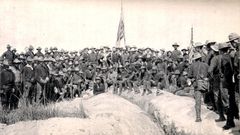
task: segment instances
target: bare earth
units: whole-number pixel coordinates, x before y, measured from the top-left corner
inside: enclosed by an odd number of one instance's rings
[[[137,106],[126,100],[122,98],[115,95],[109,93],[105,93],[97,96],[92,97],[88,99],[81,99],[79,98],[72,101],[57,103],[56,106],[66,111],[70,111],[79,107],[81,102],[82,102],[85,110],[89,118],[84,119],[76,118],[53,118],[45,120],[35,121],[19,122],[15,124],[7,126],[2,124],[0,127],[0,135],[67,135],[105,135],[159,135],[164,134],[162,130],[151,119],[148,115]]]

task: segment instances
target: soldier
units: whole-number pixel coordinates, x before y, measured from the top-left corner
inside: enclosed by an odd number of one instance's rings
[[[40,47],[37,48],[37,54],[36,52],[35,56],[40,57],[44,57],[43,53],[41,52],[42,48]]]
[[[157,87],[156,97],[157,96],[161,94],[160,91],[160,90],[164,90],[162,89],[167,87],[166,86],[164,78],[164,73],[163,71],[157,72],[157,67],[154,66],[151,70],[150,79],[150,84],[151,82],[150,86],[154,86]]]
[[[173,93],[180,96],[184,96],[193,97],[193,89],[188,83],[188,73],[185,71],[183,71],[183,72],[179,78],[180,85],[176,91],[174,92]]]
[[[95,78],[95,81],[93,87],[93,94],[96,95],[100,94],[105,92],[105,86],[102,78],[98,76]]]
[[[117,94],[121,95],[122,93],[123,88],[126,81],[125,77],[124,79],[125,76],[124,71],[124,67],[121,65],[120,65],[117,70],[116,85],[115,85],[113,93],[116,94]],[[119,87],[119,92],[118,90]]]
[[[193,79],[194,83],[194,90],[195,104],[196,118],[196,122],[201,122],[201,102],[202,92],[204,92],[205,91],[207,86],[206,82],[208,73],[207,72],[208,68],[209,68],[207,64],[201,61],[202,55],[199,53],[195,53],[193,59],[194,61],[190,67],[188,77],[192,79]]]
[[[174,49],[172,52],[170,57],[171,57],[173,61],[177,61],[178,57],[181,55],[181,51],[179,50],[178,49],[178,48],[180,45],[176,43],[175,43],[172,45]]]
[[[203,44],[200,42],[196,42],[194,46],[195,52],[196,52],[200,53],[202,57],[202,61],[205,62],[206,62],[207,55],[205,54],[203,50],[204,44]]]
[[[34,51],[34,49],[32,45],[30,45],[28,49],[28,53],[27,51],[25,55],[27,57],[31,56],[29,57],[33,58],[34,56],[33,49]]]
[[[228,52],[230,45],[227,43],[222,43],[219,45],[220,59],[219,57],[220,62],[219,63],[219,67],[221,78],[220,87],[225,88],[228,90],[229,99],[229,106],[226,113],[227,115],[227,120],[225,125],[222,129],[227,130],[233,127],[235,127],[234,118],[240,119],[239,118],[239,113],[235,98],[235,93],[233,85],[233,75],[234,73],[232,64],[231,57]]]
[[[8,43],[7,47],[7,51],[4,52],[2,56],[3,59],[7,59],[9,62],[10,65],[12,63],[14,59],[14,55],[12,51],[11,52],[11,47]]]
[[[28,57],[26,61],[27,61],[27,63],[24,67],[22,71],[22,77],[23,89],[23,93],[22,97],[24,102],[26,105],[27,107],[29,104],[33,104],[31,103],[32,99],[31,101],[32,98],[31,95],[32,97],[31,92],[33,91],[34,79],[33,63],[33,59],[30,57]]]
[[[238,34],[234,33],[230,33],[228,37],[229,37],[229,39],[228,43],[230,43],[236,50],[236,52],[233,59],[234,59],[233,62],[234,60],[233,64],[234,70],[234,76],[235,86],[235,90],[239,95],[240,90],[239,92],[240,88],[239,84],[240,80],[240,71],[239,73],[240,67],[239,68],[240,64],[240,47],[239,49],[240,45],[240,36]]]
[[[85,90],[82,84],[83,84],[85,80],[82,73],[78,67],[75,67],[73,74],[72,82],[73,84],[73,96],[76,97],[76,96],[80,97],[83,90]]]
[[[128,69],[129,78],[128,76],[127,82],[129,87],[129,91],[133,91],[131,90],[133,89],[135,93],[136,94],[140,93],[140,90],[138,88],[138,82],[139,74],[137,70],[138,69],[136,69],[134,64],[131,64],[129,65],[127,71]]]
[[[211,60],[210,66],[208,70],[210,76],[209,79],[210,85],[209,92],[212,91],[213,93],[214,99],[213,106],[216,106],[216,108],[219,114],[219,118],[216,120],[215,121],[217,122],[224,121],[226,120],[224,114],[225,108],[227,107],[228,103],[227,94],[227,90],[222,88],[220,88],[220,78],[219,61],[219,50],[218,48],[219,44],[215,44],[217,45],[212,45],[211,48],[214,53],[212,54],[214,55],[212,59]]]
[[[40,98],[42,95],[42,99],[44,106],[46,102],[46,95],[45,97],[46,91],[46,85],[49,80],[49,71],[48,67],[44,64],[43,59],[43,58],[39,57],[41,58],[38,58],[39,65],[38,63],[34,70],[34,79],[36,80],[37,84],[36,89],[37,87],[36,92],[36,97],[35,95],[36,100],[36,103],[39,104],[40,102]]]
[[[211,60],[214,56],[214,52],[211,47],[211,46],[216,44],[216,42],[214,41],[207,40],[205,43],[205,44],[207,51],[207,53],[206,62],[209,66],[211,62]]]
[[[147,93],[148,91],[147,95],[151,94],[152,92],[150,89],[150,74],[147,70],[145,66],[142,66],[141,69],[140,73],[138,74],[140,74],[139,77],[141,81],[141,83],[143,86],[143,91],[142,96],[144,96],[147,90]]]
[[[4,78],[5,79],[0,79],[0,91],[1,101],[3,109],[3,110],[8,111],[9,109],[13,109],[12,104],[10,99],[14,90],[15,80],[15,76],[13,72],[9,68],[9,62],[6,60],[4,60],[3,63],[3,68],[0,72],[0,78]]]
[[[93,66],[94,65],[88,65],[87,69],[84,73],[84,74],[86,81],[86,89],[92,89],[93,88],[92,85],[93,87],[93,82],[96,75],[96,72]]]
[[[13,65],[8,67],[10,68],[8,69],[12,70],[12,71],[14,74],[15,78],[14,91],[12,93],[11,100],[10,98],[12,105],[13,109],[17,109],[20,96],[20,94],[22,91],[21,72],[19,68],[19,66],[21,62],[20,60],[16,59],[13,61]]]

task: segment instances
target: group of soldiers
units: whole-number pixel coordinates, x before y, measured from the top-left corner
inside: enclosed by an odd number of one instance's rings
[[[214,41],[207,41],[204,43],[196,42],[192,48],[179,50],[179,44],[175,43],[173,45],[174,51],[156,50],[149,48],[140,48],[127,46],[123,48],[117,47],[110,48],[106,46],[99,48],[86,48],[78,52],[74,51],[59,50],[55,47],[47,48],[43,51],[41,47],[36,48],[37,52],[34,54],[34,47],[30,45],[26,53],[18,53],[16,49],[12,49],[10,45],[7,45],[7,50],[0,58],[0,89],[2,108],[5,110],[10,110],[18,108],[20,102],[25,105],[46,104],[52,102],[56,102],[65,99],[69,99],[82,96],[87,90],[92,90],[95,95],[105,92],[111,87],[113,88],[113,93],[121,95],[123,91],[133,92],[136,94],[146,95],[153,94],[152,89],[154,86],[158,90],[154,94],[158,95],[162,94],[160,90],[166,90],[180,96],[187,96],[194,97],[196,103],[195,107],[196,111],[196,122],[201,122],[201,103],[202,97],[209,108],[218,113],[220,118],[215,121],[226,121],[225,115],[227,115],[227,122],[223,129],[229,129],[235,126],[234,122],[234,118],[239,118],[238,106],[235,97],[235,93],[239,93],[239,41],[240,43],[239,35],[235,33],[230,33],[228,42],[222,43],[218,43]],[[139,88],[144,89],[141,92]]]

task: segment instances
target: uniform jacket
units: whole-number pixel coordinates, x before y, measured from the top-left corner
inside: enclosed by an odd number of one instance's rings
[[[8,50],[7,51],[3,53],[2,58],[5,58],[10,61],[13,61],[14,57],[14,55],[12,51]]]
[[[13,72],[9,69],[3,69],[0,73],[0,89],[4,88],[4,86],[14,86],[15,82],[15,76]]]

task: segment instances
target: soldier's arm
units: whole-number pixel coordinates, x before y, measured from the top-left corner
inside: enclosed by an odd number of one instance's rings
[[[193,77],[193,65],[191,65],[188,72],[188,76],[191,80]]]

